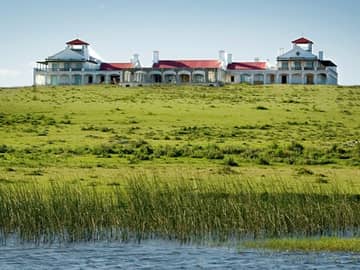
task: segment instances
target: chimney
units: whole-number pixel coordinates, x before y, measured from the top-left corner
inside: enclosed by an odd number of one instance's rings
[[[226,68],[226,61],[225,54],[226,54],[224,50],[220,50],[219,53],[219,61],[221,62],[221,66],[222,68]]]
[[[133,57],[131,59],[131,63],[136,67],[140,67],[139,54],[133,54]]]
[[[225,51],[224,50],[220,50],[219,53],[219,60],[221,61],[225,61]]]
[[[135,64],[138,60],[139,62],[139,54],[133,54],[133,55],[132,59]]]
[[[157,64],[159,61],[159,51],[153,51],[153,64]]]
[[[323,51],[319,51],[319,57],[318,55],[319,60],[323,60],[324,58],[324,52]]]
[[[232,64],[232,55],[233,54],[229,53],[227,55],[227,64]]]

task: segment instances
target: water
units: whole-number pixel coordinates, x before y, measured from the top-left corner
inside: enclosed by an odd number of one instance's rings
[[[276,252],[253,250],[239,250],[235,248],[186,245],[181,245],[176,242],[150,240],[139,243],[126,243],[110,242],[80,243],[68,245],[57,245],[36,247],[31,245],[8,244],[0,247],[0,270],[7,270],[54,269],[58,270],[81,269],[360,269],[360,255],[349,253],[332,253]]]

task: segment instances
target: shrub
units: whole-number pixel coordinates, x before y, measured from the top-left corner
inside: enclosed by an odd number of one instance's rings
[[[0,153],[7,153],[12,151],[12,149],[8,146],[6,144],[2,144],[1,146],[0,144]]]
[[[224,162],[224,164],[229,166],[236,167],[238,166],[238,163],[235,161],[233,157],[227,157]]]
[[[315,173],[309,169],[308,169],[301,167],[302,168],[298,168],[296,171],[298,175],[312,175]]]
[[[149,145],[142,145],[137,151],[135,155],[139,160],[149,160],[153,158],[151,156],[154,152],[153,148]]]
[[[270,165],[270,163],[266,158],[262,157],[261,156],[258,160],[258,164],[261,165]]]
[[[217,145],[208,145],[208,146],[205,153],[206,158],[211,159],[222,159],[224,158],[224,154],[223,153],[219,148]]]
[[[268,108],[260,105],[261,106],[257,106],[256,109],[259,110],[268,110]]]
[[[304,146],[301,144],[297,142],[294,141],[286,148],[290,151],[294,152],[298,154],[302,154],[304,149]]]

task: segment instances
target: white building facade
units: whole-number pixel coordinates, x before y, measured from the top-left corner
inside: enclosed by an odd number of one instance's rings
[[[336,85],[338,81],[337,67],[331,60],[324,60],[322,51],[317,55],[312,53],[313,42],[305,38],[300,38],[293,41],[293,48],[287,52],[278,56],[276,67],[271,67],[266,61],[238,62],[232,62],[232,54],[227,54],[221,50],[217,59],[207,60],[161,60],[158,51],[153,51],[153,65],[149,67],[143,67],[136,53],[129,62],[119,63],[113,63],[105,62],[90,48],[88,43],[78,39],[67,42],[65,49],[54,55],[47,58],[43,61],[39,61],[34,69],[34,85],[74,85],[97,84],[117,84],[125,86],[132,86],[148,84],[192,84],[215,85],[243,83],[256,84],[321,84]]]

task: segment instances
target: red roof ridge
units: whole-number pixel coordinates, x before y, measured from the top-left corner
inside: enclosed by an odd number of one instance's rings
[[[69,41],[65,44],[70,45],[88,45],[90,44],[86,42],[79,39],[76,39]]]
[[[267,62],[263,61],[257,61],[255,62],[233,62],[227,66],[228,69],[239,70],[265,70],[266,68]]]
[[[106,63],[102,62],[100,66],[100,70],[118,70],[132,68],[134,67],[133,63],[129,62],[116,62]]]
[[[176,59],[178,60],[159,60],[159,62],[153,64],[153,68],[219,68],[220,66],[220,62],[219,60],[211,59],[202,59],[204,60],[196,59],[180,60]]]
[[[293,44],[309,44],[309,43],[313,44],[314,43],[310,40],[304,37],[301,37],[297,39],[292,41]]]

